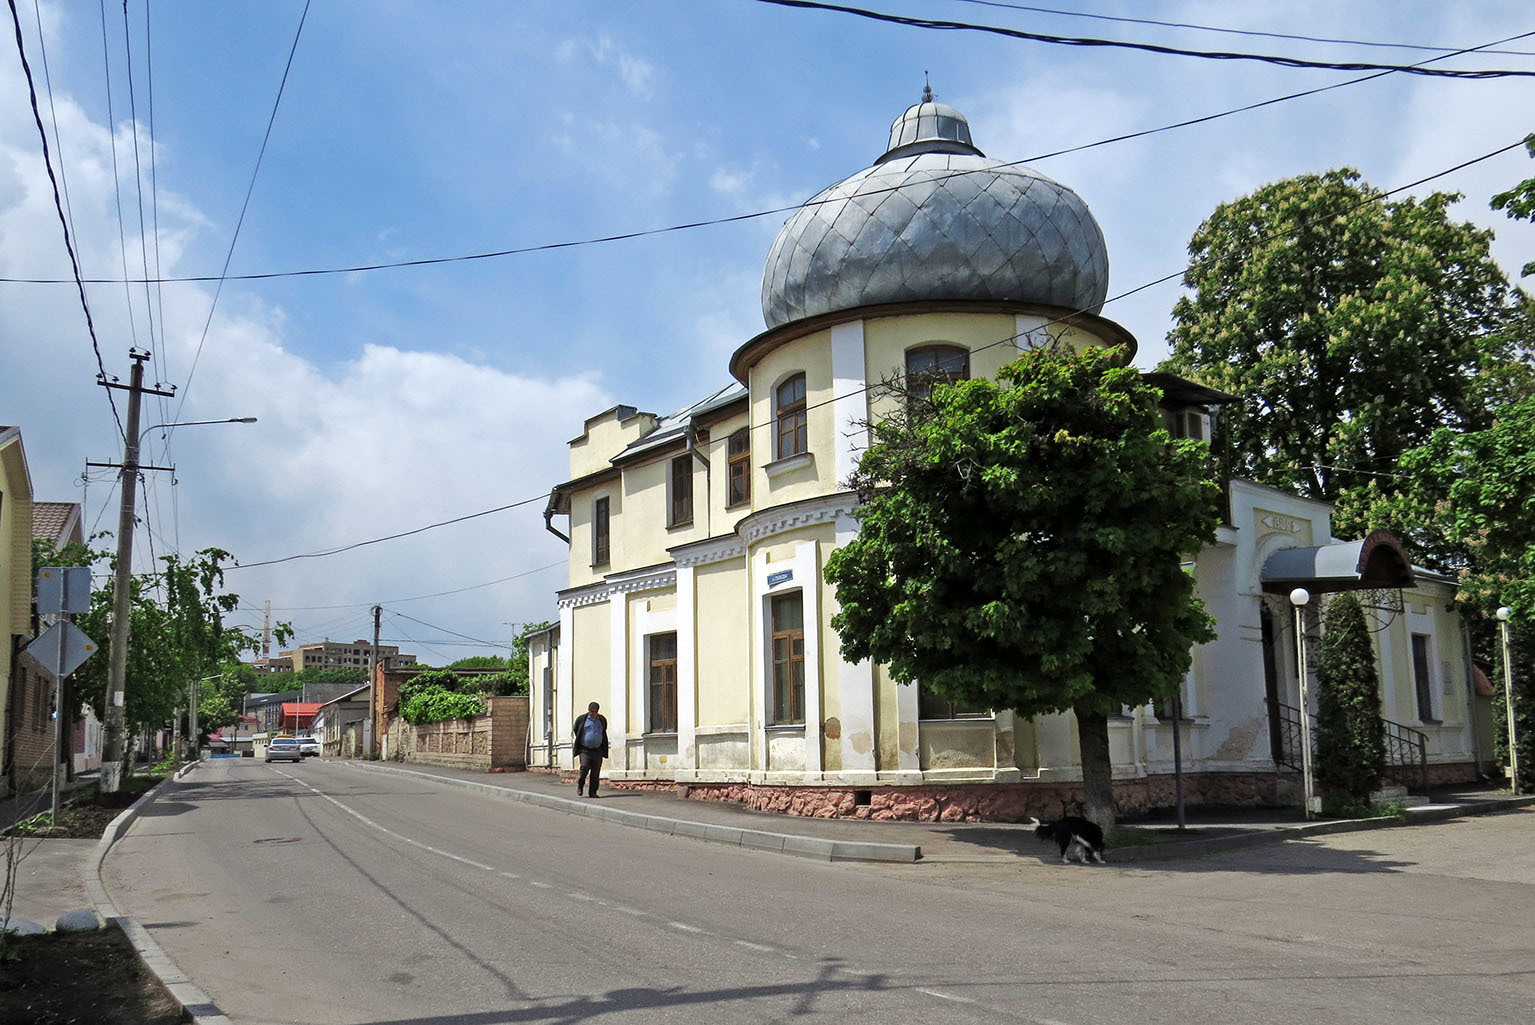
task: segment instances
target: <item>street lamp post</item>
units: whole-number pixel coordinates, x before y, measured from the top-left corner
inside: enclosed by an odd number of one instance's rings
[[[1516,729],[1512,696],[1512,682],[1511,655],[1508,626],[1511,609],[1505,605],[1497,609],[1495,614],[1500,626],[1505,688],[1506,714],[1507,721],[1509,764],[1511,791],[1515,794],[1519,793],[1518,775],[1518,760],[1516,744]]]
[[[1314,817],[1314,789],[1307,675],[1307,663],[1305,643],[1304,609],[1311,597],[1306,588],[1298,587],[1290,592],[1289,599],[1294,608],[1300,711],[1304,809],[1307,819]]]
[[[159,424],[140,431],[138,427],[139,403],[143,370],[142,359],[135,358],[125,439],[114,585],[113,610],[110,632],[109,675],[101,773],[101,790],[110,793],[119,790],[124,768],[125,684],[129,629],[132,545],[135,516],[134,511],[139,452],[144,436],[156,429],[218,423],[255,423],[255,417]]]

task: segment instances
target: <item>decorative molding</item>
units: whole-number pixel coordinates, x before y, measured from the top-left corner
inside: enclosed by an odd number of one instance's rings
[[[675,567],[666,567],[661,569],[652,568],[615,578],[611,576],[608,581],[614,593],[629,593],[640,591],[674,588],[676,578]]]
[[[797,503],[767,509],[743,519],[736,528],[747,545],[751,546],[787,530],[826,523],[835,523],[840,517],[851,513],[857,506],[857,497],[848,491],[831,495],[822,496]]]
[[[746,542],[737,535],[728,535],[673,548],[669,550],[673,556],[677,568],[692,568],[743,557],[746,553]]]
[[[604,581],[556,593],[558,609],[572,608],[601,603],[609,600],[613,592],[612,588]]]

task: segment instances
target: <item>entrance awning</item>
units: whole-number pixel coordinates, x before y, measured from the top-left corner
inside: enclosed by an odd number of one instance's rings
[[[1356,590],[1409,588],[1415,586],[1411,564],[1400,541],[1387,531],[1377,531],[1360,541],[1344,542],[1321,546],[1279,550],[1267,558],[1260,575],[1262,589],[1269,593],[1285,593],[1297,586],[1304,587],[1316,594]]]

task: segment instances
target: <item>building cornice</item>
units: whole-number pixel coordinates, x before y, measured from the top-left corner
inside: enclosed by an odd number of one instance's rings
[[[750,546],[787,531],[804,527],[836,522],[840,517],[850,515],[859,503],[853,492],[840,492],[793,503],[774,507],[751,514],[738,523],[736,530],[746,545]]]
[[[747,544],[737,533],[689,543],[669,549],[678,568],[688,568],[717,563],[745,556]]]
[[[1128,345],[1132,354],[1137,350],[1137,343],[1133,335],[1118,323],[1098,315],[1040,304],[997,301],[915,300],[907,302],[879,304],[831,312],[793,321],[765,331],[749,340],[736,350],[730,361],[730,373],[744,385],[749,385],[749,370],[770,352],[782,345],[809,334],[851,321],[937,313],[1036,315],[1085,330],[1115,345]]]

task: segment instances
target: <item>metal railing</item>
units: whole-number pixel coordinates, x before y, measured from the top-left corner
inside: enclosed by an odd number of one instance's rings
[[[1405,787],[1427,788],[1429,781],[1427,757],[1427,736],[1421,731],[1383,718],[1386,754],[1385,778]],[[1298,771],[1302,771],[1301,758],[1302,730],[1299,708],[1282,703],[1275,703],[1280,745],[1275,761],[1280,765]],[[1310,721],[1315,756],[1316,716],[1312,715]]]

